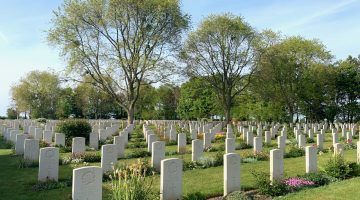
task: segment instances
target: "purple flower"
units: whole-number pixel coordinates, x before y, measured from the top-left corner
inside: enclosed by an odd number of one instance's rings
[[[315,184],[313,181],[310,181],[299,178],[290,178],[285,180],[285,184],[291,187],[298,187],[307,186],[311,186]]]

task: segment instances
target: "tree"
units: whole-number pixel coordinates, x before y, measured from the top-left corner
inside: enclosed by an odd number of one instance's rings
[[[7,119],[17,119],[18,117],[18,112],[13,108],[8,108],[7,111]]]
[[[287,38],[278,40],[269,40],[274,42],[265,46],[259,59],[257,71],[254,79],[257,92],[266,100],[268,100],[282,104],[288,115],[288,120],[286,121],[292,122],[295,114],[299,112],[299,92],[304,89],[301,83],[304,79],[304,73],[313,66],[318,65],[329,65],[331,60],[331,56],[322,43],[316,40],[309,40],[299,37],[289,37]]]
[[[39,117],[52,119],[56,119],[56,114],[57,99],[61,90],[60,87],[60,82],[58,76],[52,73],[44,71],[31,71],[24,77],[20,79],[19,83],[11,87],[11,91],[12,99],[14,100],[16,108],[20,111],[25,112],[29,112],[29,116],[32,118],[39,118]]]
[[[180,96],[177,108],[177,112],[182,119],[194,119],[209,118],[210,116],[218,114],[217,110],[218,106],[218,102],[216,96],[214,92],[201,77],[197,78],[192,78],[188,80],[188,81],[181,85],[180,90]]]
[[[180,94],[179,87],[169,84],[165,84],[160,86],[157,90],[158,99],[157,108],[159,113],[159,117],[163,119],[170,119],[174,120],[179,118],[178,117],[176,111],[176,107],[177,109]]]
[[[334,67],[331,65],[315,64],[310,66],[304,71],[299,83],[297,92],[298,100],[297,104],[299,108],[299,112],[306,116],[307,121],[311,121],[316,122],[326,119],[333,121],[338,111],[337,106],[335,101],[334,101],[336,93],[335,86],[335,81],[336,75]]]
[[[48,31],[48,39],[50,43],[61,48],[63,57],[67,58],[69,71],[81,76],[85,73],[90,75],[97,85],[114,99],[128,113],[128,122],[133,124],[135,105],[139,97],[140,86],[142,82],[153,83],[165,79],[173,69],[174,65],[167,58],[177,49],[182,33],[187,29],[189,22],[189,17],[181,12],[178,0],[110,0],[106,1],[100,0],[66,0],[64,4],[56,11],[53,20],[53,28]]]
[[[93,79],[88,75],[83,77],[82,81],[78,84],[74,90],[73,99],[74,97],[76,111],[74,109],[73,114],[77,113],[82,116],[93,119],[106,118],[114,117],[117,118],[123,117],[122,115],[122,111],[121,107],[117,106],[118,105],[116,101],[99,87],[97,87]]]
[[[345,121],[353,123],[360,119],[360,55],[358,58],[349,56],[346,60],[341,60],[336,63],[335,64],[337,76],[336,74],[336,101],[339,106],[341,111],[339,117]]]
[[[141,84],[140,88],[140,92],[142,95],[140,96],[136,105],[136,114],[137,118],[142,119],[158,119],[159,117],[159,110],[157,107],[157,105],[159,101],[159,96],[157,95],[157,91],[155,87],[154,87],[149,84],[143,83],[145,84]]]
[[[203,20],[197,30],[191,33],[186,42],[181,55],[182,60],[187,64],[186,71],[191,77],[203,77],[206,82],[215,90],[216,94],[220,101],[224,111],[226,122],[228,123],[230,119],[231,108],[235,97],[243,91],[249,83],[251,76],[255,69],[254,60],[256,53],[256,46],[257,34],[252,27],[248,24],[240,17],[229,14],[223,15],[211,15]]]
[[[56,114],[57,118],[61,119],[68,118],[71,116],[81,118],[79,117],[83,117],[83,116],[80,109],[76,103],[77,98],[76,94],[73,90],[72,88],[68,87],[63,89],[62,89],[58,98],[57,105],[57,109]],[[82,105],[85,106],[87,105]]]

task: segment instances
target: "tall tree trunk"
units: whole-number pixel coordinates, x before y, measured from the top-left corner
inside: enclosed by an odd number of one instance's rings
[[[127,114],[128,114],[128,124],[133,124],[134,120],[135,105],[134,103],[130,103],[130,106],[129,106]]]
[[[226,105],[225,110],[225,121],[227,125],[230,121],[231,115],[231,106],[230,105]]]

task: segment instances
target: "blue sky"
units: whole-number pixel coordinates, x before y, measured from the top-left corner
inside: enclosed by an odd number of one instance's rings
[[[354,0],[277,0],[182,0],[183,11],[191,15],[193,28],[195,28],[202,18],[209,15],[229,12],[244,17],[246,21],[259,31],[266,29],[270,29],[281,32],[286,35],[300,35],[309,39],[316,38],[322,41],[337,59],[342,59],[350,55],[357,56],[360,52],[360,0]],[[58,71],[64,69],[65,65],[62,59],[58,56],[58,52],[47,45],[45,31],[49,28],[53,10],[62,4],[62,0],[10,0],[12,1],[1,1],[0,12],[0,84],[0,116],[6,115],[6,110],[10,103],[10,86],[15,83],[28,72],[32,70],[53,70]]]

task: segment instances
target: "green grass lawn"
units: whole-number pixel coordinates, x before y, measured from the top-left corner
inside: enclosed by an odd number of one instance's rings
[[[360,177],[356,178],[334,183],[326,186],[315,188],[305,190],[295,193],[290,194],[283,197],[279,197],[275,199],[281,200],[283,199],[286,200],[312,200],[316,199],[323,200],[359,200],[360,198]]]
[[[67,187],[60,189],[55,189],[37,192],[32,191],[32,187],[37,181],[38,168],[18,168],[18,156],[13,155],[12,150],[6,149],[4,141],[0,139],[0,199],[50,199],[54,200],[61,199],[71,199],[71,187]],[[219,196],[223,194],[223,166],[204,169],[198,169],[185,171],[183,175],[183,195],[191,193],[200,192],[204,194],[208,197]],[[253,170],[265,172],[269,172],[269,161],[260,161],[253,163],[241,163],[241,180],[242,190],[248,190],[256,188],[254,178],[251,173]],[[305,173],[305,157],[299,157],[297,158],[288,158],[284,160],[285,176],[289,176],[301,175]],[[83,165],[62,165],[59,169],[59,180],[71,180],[72,173],[72,169]],[[356,150],[349,150],[344,152],[346,161],[356,161]],[[318,155],[318,166],[320,170],[325,162],[330,158],[331,154]],[[103,195],[104,199],[109,199],[109,190],[111,186],[111,182],[104,182],[103,187]],[[153,187],[155,191],[159,191],[159,175],[149,177],[153,179]],[[191,154],[178,155],[166,156],[168,158],[178,157],[187,161],[191,161]],[[138,159],[121,159],[117,161],[120,163],[131,163]],[[236,150],[236,152],[242,155],[247,152],[251,152],[253,149]],[[172,151],[176,150],[176,146],[167,146],[165,151]],[[207,152],[203,154],[210,157],[218,152]],[[331,145],[331,140],[327,138],[325,145],[327,147]],[[90,163],[90,165],[100,165],[100,163]],[[191,150],[191,145],[187,145],[188,150]],[[62,157],[70,154],[61,154]],[[300,194],[307,191],[302,191]],[[125,150],[128,152],[132,150]]]

